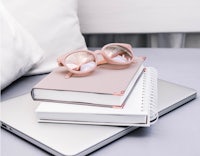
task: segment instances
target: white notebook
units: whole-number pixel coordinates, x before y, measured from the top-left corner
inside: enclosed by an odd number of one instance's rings
[[[105,125],[128,126],[150,126],[152,122],[155,122],[158,117],[157,108],[157,73],[156,69],[148,66],[141,76],[127,99],[123,108],[113,108],[90,106],[84,105],[80,105],[49,102],[41,102],[36,110],[36,114],[40,122],[67,123],[90,124]]]

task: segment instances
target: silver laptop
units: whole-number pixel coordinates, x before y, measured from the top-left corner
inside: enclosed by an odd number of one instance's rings
[[[2,94],[4,102],[2,102],[1,127],[19,136],[41,148],[54,155],[85,155],[92,152],[101,147],[111,142],[132,131],[138,127],[122,127],[100,126],[84,125],[66,124],[38,123],[36,116],[34,111],[38,104],[38,102],[34,102],[29,94],[25,94],[24,93],[29,91],[32,86],[38,81],[37,76],[34,81],[29,79],[21,80],[22,82],[16,84],[10,89]],[[161,116],[167,113],[192,100],[196,97],[196,91],[192,89],[165,81],[160,80],[158,81],[159,115]],[[18,96],[9,100],[4,100],[9,98],[14,95],[15,95],[23,94],[22,96]],[[26,90],[21,89],[24,84],[26,84]]]

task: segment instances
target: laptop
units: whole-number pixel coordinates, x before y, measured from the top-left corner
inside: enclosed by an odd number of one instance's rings
[[[2,108],[1,121],[1,127],[9,131],[39,147],[48,152],[54,155],[73,155],[77,156],[84,155],[88,154],[96,150],[138,128],[139,127],[125,127],[103,126],[86,125],[72,124],[64,124],[42,123],[38,123],[35,113],[35,110],[38,104],[38,102],[32,100],[30,93],[25,92],[29,92],[30,88],[41,78],[36,77],[31,79],[30,78],[26,78],[20,81],[20,83],[15,84],[13,88],[11,89],[2,94],[3,100],[4,100],[1,104]],[[162,80],[158,80],[158,93],[159,115],[160,116],[164,115],[186,103],[196,98],[196,91],[190,88]],[[16,94],[24,94],[8,100],[5,100]],[[27,86],[25,90],[21,89],[23,86]]]

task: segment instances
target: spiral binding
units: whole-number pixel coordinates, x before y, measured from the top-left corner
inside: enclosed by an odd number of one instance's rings
[[[147,68],[146,67],[144,72],[145,72],[143,80],[143,94],[142,103],[149,103],[150,117],[150,124],[154,124],[158,119],[158,115],[157,100],[158,100],[157,93],[157,71],[156,69],[152,67],[149,67]],[[143,105],[141,105],[141,111],[143,111]],[[149,71],[147,73],[146,69],[147,70]]]

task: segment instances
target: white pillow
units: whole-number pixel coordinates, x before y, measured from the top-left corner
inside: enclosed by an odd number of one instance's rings
[[[44,57],[44,61],[35,68],[30,71],[29,74],[36,74],[49,72],[57,66],[56,59],[58,56],[69,51],[77,49],[86,49],[85,41],[80,31],[79,21],[77,14],[77,0],[3,0],[4,4],[13,15],[32,35],[41,47],[45,52]]]
[[[39,62],[42,56],[43,52],[43,51],[35,41],[31,35],[12,17],[2,4],[0,1],[0,39],[1,67],[0,73],[1,75],[1,90],[3,89],[15,80],[23,75],[31,68],[37,63]]]

